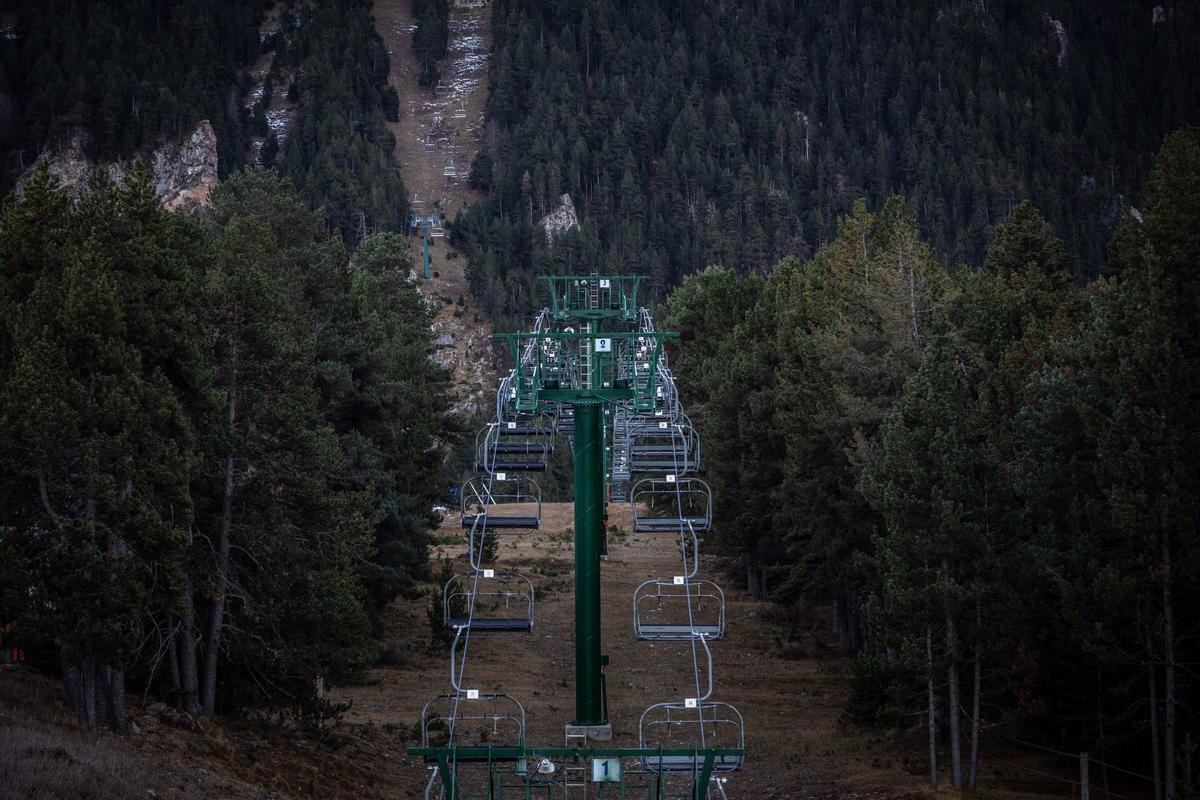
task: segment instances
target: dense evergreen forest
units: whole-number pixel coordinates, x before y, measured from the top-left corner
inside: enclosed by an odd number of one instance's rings
[[[408,277],[413,262],[407,244],[393,233],[370,236],[350,253],[290,184],[267,169],[239,172],[220,185],[203,215],[192,217],[160,210],[149,171],[140,167],[124,185],[113,185],[99,172],[81,198],[72,202],[41,168],[19,198],[7,201],[0,227],[0,512],[0,617],[17,625],[34,654],[59,653],[69,702],[85,723],[125,730],[124,682],[153,687],[191,715],[258,706],[292,711],[301,721],[318,722],[327,710],[316,685],[353,676],[373,659],[372,627],[383,604],[413,589],[425,569],[430,507],[439,496],[447,375],[431,361],[430,312]]]
[[[387,84],[389,60],[386,48],[374,27],[370,0],[337,0],[326,2],[299,4],[297,28],[280,57],[298,77],[290,92],[300,109],[282,153],[281,173],[290,177],[313,208],[323,208],[327,224],[340,230],[345,241],[357,243],[372,232],[406,230],[408,195],[394,159],[395,140],[385,121],[398,119],[398,96]]]
[[[404,230],[408,197],[393,156],[395,142],[385,123],[398,118],[398,95],[387,83],[390,59],[374,25],[369,0],[284,1],[279,32],[260,39],[260,25],[267,0],[166,3],[135,0],[57,1],[50,3],[18,3],[12,37],[0,37],[0,153],[6,157],[0,177],[2,191],[46,148],[60,145],[79,132],[89,156],[101,160],[130,158],[165,141],[183,137],[201,119],[210,119],[218,139],[220,175],[226,177],[245,162],[252,133],[268,133],[262,111],[244,107],[243,96],[253,82],[246,70],[262,52],[276,51],[262,106],[269,105],[273,91],[285,92],[298,108],[278,169],[292,180],[312,208],[323,208],[326,224],[341,231],[345,241],[357,243],[373,232]],[[264,162],[274,165],[279,144],[273,135],[266,146]],[[295,76],[289,84],[275,85],[284,76]]]
[[[863,197],[876,209],[891,195],[904,196],[932,250],[944,263],[979,265],[995,230],[1024,198],[1033,201],[1063,238],[1068,267],[1074,275],[1094,277],[1123,209],[1145,181],[1151,156],[1169,130],[1196,121],[1200,108],[1200,69],[1193,52],[1200,33],[1200,5],[1126,0],[926,3],[763,0],[709,4],[634,0],[496,0],[493,15],[494,43],[486,152],[472,174],[475,185],[491,192],[460,219],[454,234],[470,253],[474,291],[492,316],[514,323],[537,302],[531,275],[562,270],[647,273],[660,293],[710,263],[744,274],[763,273],[788,254],[805,260],[836,235],[836,220]],[[564,192],[572,196],[583,227],[549,248],[538,223]]]
[[[0,37],[0,154],[5,156],[0,191],[8,187],[15,175],[31,164],[42,149],[62,143],[77,130],[85,131],[88,150],[99,159],[126,158],[167,138],[180,138],[201,119],[210,119],[218,138],[223,174],[241,165],[250,131],[240,107],[239,68],[257,57],[260,48],[258,23],[267,0],[187,0],[165,4],[156,0],[18,0],[13,7],[13,35]]]
[[[412,0],[413,15],[416,20],[416,26],[413,32],[413,46],[421,67],[419,81],[422,86],[436,86],[441,76],[437,64],[447,56],[449,25],[449,0]]]
[[[923,716],[930,726],[932,776],[936,784],[938,752],[948,752],[953,784],[974,787],[981,728],[1003,723],[998,734],[1038,739],[1060,750],[1099,752],[1160,781],[1157,797],[1192,796],[1190,768],[1200,734],[1195,675],[1200,629],[1193,611],[1200,606],[1200,304],[1200,128],[1171,135],[1158,157],[1138,214],[1126,213],[1113,238],[1105,274],[1083,286],[1074,280],[1065,243],[1033,205],[1021,202],[995,231],[980,270],[948,268],[921,235],[917,212],[898,196],[873,211],[862,201],[838,221],[837,235],[805,263],[787,256],[766,279],[715,266],[685,279],[666,304],[666,326],[683,334],[673,365],[704,436],[706,469],[718,511],[714,542],[747,569],[751,591],[800,607],[830,602],[846,649],[859,654],[847,718],[863,724],[908,727]]]

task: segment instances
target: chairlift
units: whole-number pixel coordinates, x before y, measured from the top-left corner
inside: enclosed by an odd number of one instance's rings
[[[421,747],[447,746],[452,730],[456,743],[479,746],[523,747],[525,742],[526,714],[523,704],[507,694],[483,693],[467,701],[464,692],[450,694],[441,694],[431,699],[423,706],[420,719]]]
[[[679,478],[673,481],[662,479],[643,479],[634,484],[631,496],[633,531],[638,532],[671,532],[689,529],[699,533],[709,531],[712,521],[712,504],[711,491],[705,482],[697,478]]]
[[[454,109],[451,115],[453,119],[464,119],[469,115],[465,106],[465,101],[460,101],[458,107]]]
[[[700,464],[700,441],[690,422],[672,422],[665,420],[653,421],[641,421],[629,428],[629,448],[630,470],[635,473],[650,473],[672,475],[698,472]]]
[[[463,529],[485,533],[523,532],[539,528],[541,509],[541,490],[536,482],[526,477],[514,476],[510,480],[507,476],[504,480],[489,479],[480,477],[473,478],[461,486],[460,496]]]
[[[645,641],[685,641],[696,639],[719,640],[725,636],[725,603],[723,591],[713,581],[673,578],[647,580],[638,586],[634,593],[633,614],[635,638]]]
[[[529,579],[515,571],[498,571],[491,569],[478,569],[473,572],[458,573],[445,583],[443,590],[443,616],[446,628],[476,632],[528,632],[533,629],[534,587]]]
[[[647,708],[639,722],[639,747],[645,749],[719,748],[723,747],[744,749],[744,724],[742,716],[735,707],[726,702],[693,700],[657,703]],[[693,755],[650,755],[641,757],[642,769],[656,773],[699,773],[704,767],[706,756],[700,753]],[[714,757],[713,772],[730,772],[740,770],[744,762],[744,756],[725,755]]]
[[[500,431],[503,426],[496,422],[492,422],[479,431],[476,438],[476,461],[478,470],[492,476],[502,473],[546,470],[553,440],[540,435],[531,436],[523,438],[509,435],[501,436]]]

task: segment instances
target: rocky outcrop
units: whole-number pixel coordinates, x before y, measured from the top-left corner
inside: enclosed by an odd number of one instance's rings
[[[544,217],[540,222],[545,231],[548,246],[552,246],[556,237],[569,230],[579,227],[576,211],[572,200],[569,194],[562,194],[560,201],[560,205]]]
[[[217,172],[218,162],[216,137],[209,120],[202,120],[187,139],[179,143],[169,143],[154,151],[151,165],[156,175],[156,192],[164,206],[169,209],[195,210],[207,202],[210,191],[218,182]]]
[[[218,161],[216,137],[209,120],[201,120],[191,134],[182,141],[165,143],[153,151],[140,157],[156,174],[155,191],[164,207],[171,210],[195,211],[206,203],[210,192],[218,181],[217,165]],[[88,136],[83,130],[77,130],[65,146],[43,153],[36,164],[45,163],[50,173],[71,193],[81,192],[89,175],[97,166],[103,166],[114,181],[122,181],[132,168],[132,162],[95,163],[87,154]],[[18,191],[33,173],[34,165],[18,180]]]

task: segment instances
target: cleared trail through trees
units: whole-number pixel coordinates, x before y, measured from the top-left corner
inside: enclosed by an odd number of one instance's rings
[[[728,646],[713,649],[723,700],[735,704],[745,715],[747,762],[744,770],[730,786],[731,798],[806,798],[842,796],[851,791],[858,797],[891,796],[920,780],[872,765],[874,750],[870,743],[844,734],[838,721],[845,699],[850,660],[830,653],[837,639],[827,635],[811,657],[785,658],[780,644],[783,628],[769,620],[770,606],[739,591],[727,591]],[[544,503],[541,529],[526,536],[502,537],[495,567],[522,565],[538,591],[535,625],[531,633],[482,636],[471,650],[472,682],[484,691],[502,691],[520,698],[528,711],[527,742],[561,747],[564,723],[573,713],[573,503]],[[647,703],[661,696],[687,694],[691,659],[688,642],[637,642],[634,637],[631,605],[634,589],[646,579],[669,574],[680,558],[672,536],[632,533],[629,504],[612,503],[609,518],[622,532],[609,535],[610,559],[602,563],[602,616],[604,651],[609,654],[608,697],[615,746],[636,746],[637,720]],[[353,701],[347,721],[376,723],[410,736],[430,695],[449,686],[445,642],[430,647],[430,629],[423,604],[400,600],[395,604],[382,642],[395,664],[372,670],[370,685],[340,688],[331,697],[336,702]],[[463,529],[456,513],[436,533],[440,543],[431,554],[435,568],[442,558],[460,558],[455,569],[465,569]],[[411,777],[399,797],[420,797],[429,774],[418,758],[402,757],[396,770]],[[441,585],[430,584],[435,602],[441,603]],[[717,574],[719,565],[702,562],[702,570]]]
[[[390,82],[400,97],[399,121],[388,125],[396,139],[395,155],[417,214],[438,214],[450,222],[461,208],[479,198],[466,184],[470,164],[480,145],[491,47],[490,7],[450,10],[447,59],[440,65],[444,87],[437,90],[419,85],[420,66],[413,48],[413,33],[416,23],[409,0],[378,0],[373,7],[376,27],[390,53]],[[438,338],[435,360],[452,371],[458,394],[454,409],[472,414],[484,400],[484,390],[494,382],[489,341],[491,327],[471,297],[465,277],[466,258],[449,245],[444,236],[431,239],[430,256],[434,277],[424,282],[422,292],[439,306],[433,327]],[[420,265],[421,238],[414,237],[414,252]],[[443,174],[453,165],[454,177]]]

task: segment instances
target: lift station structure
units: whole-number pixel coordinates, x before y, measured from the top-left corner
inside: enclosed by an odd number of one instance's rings
[[[551,300],[526,331],[495,336],[507,344],[514,366],[498,387],[494,417],[477,433],[474,476],[459,491],[469,567],[446,583],[443,594],[443,619],[453,635],[450,651],[450,690],[428,701],[421,714],[421,743],[407,752],[425,759],[430,772],[424,797],[442,800],[503,800],[507,798],[641,798],[649,800],[726,798],[725,774],[741,769],[744,758],[743,718],[732,705],[715,700],[711,642],[725,637],[725,600],[717,584],[698,577],[699,538],[712,524],[711,492],[697,474],[701,461],[700,440],[681,406],[663,344],[678,334],[657,331],[649,312],[637,303],[641,276],[543,276]],[[517,571],[485,563],[488,541],[495,536],[527,534],[541,526],[541,493],[533,475],[548,470],[556,444],[564,438],[571,449],[574,477],[575,707],[561,746],[534,746],[526,741],[526,708],[515,698],[473,687],[468,662],[472,636],[533,631],[536,592],[532,582]],[[636,746],[613,747],[601,633],[601,566],[608,502],[631,502],[634,532],[672,538],[680,557],[679,573],[646,580],[625,603],[631,603],[633,636],[640,641],[681,643],[691,652],[687,696],[654,699],[623,738],[636,737]]]

